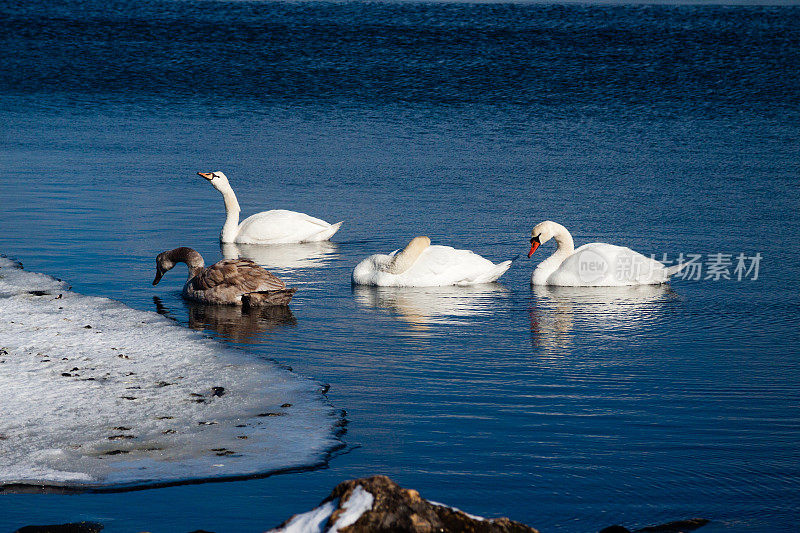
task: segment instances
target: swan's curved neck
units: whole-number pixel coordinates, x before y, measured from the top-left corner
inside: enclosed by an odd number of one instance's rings
[[[204,261],[200,253],[191,248],[185,247],[182,247],[169,251],[166,257],[174,263],[182,262],[187,264],[189,270],[188,279],[191,279],[198,275],[204,268]]]
[[[390,263],[386,266],[385,271],[392,274],[401,274],[410,268],[418,259],[425,249],[429,248],[431,240],[427,237],[422,236],[415,238],[401,251],[394,255]]]
[[[231,187],[228,184],[226,187],[217,189],[222,193],[225,204],[226,212],[226,220],[221,232],[220,237],[221,242],[233,242],[236,236],[239,224],[240,208],[236,195]]]
[[[564,226],[554,223],[555,229],[553,237],[557,244],[557,250],[551,255],[556,255],[556,254],[568,256],[574,252],[574,242],[572,237],[568,230]]]
[[[557,250],[537,266],[532,275],[532,283],[539,285],[546,284],[547,280],[552,273],[556,271],[564,260],[574,253],[574,242],[571,235],[567,229],[559,224],[553,222],[553,238],[557,244]]]

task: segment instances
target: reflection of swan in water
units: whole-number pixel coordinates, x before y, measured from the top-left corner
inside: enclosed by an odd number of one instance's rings
[[[500,284],[483,284],[470,286],[418,287],[387,287],[353,286],[352,290],[357,303],[366,307],[390,310],[398,314],[400,318],[417,328],[424,329],[430,324],[453,324],[466,323],[465,318],[473,316],[490,315],[496,307],[498,299],[508,297],[510,292]]]
[[[530,313],[531,341],[534,349],[550,352],[570,348],[574,330],[579,330],[582,334],[610,336],[621,334],[629,337],[656,320],[662,313],[665,302],[674,297],[674,293],[666,285],[644,285],[613,287],[573,287],[531,286],[535,298]]]
[[[190,328],[201,331],[206,330],[212,330],[227,340],[243,343],[249,343],[258,342],[263,334],[283,327],[296,325],[297,321],[288,306],[275,306],[252,308],[243,308],[236,306],[227,306],[211,305],[190,301],[184,301],[188,311],[188,324]],[[174,318],[168,308],[164,306],[160,298],[154,295],[153,299],[158,313]]]
[[[220,247],[224,258],[229,259],[248,258],[265,267],[276,269],[294,269],[318,267],[323,266],[336,257],[337,245],[328,241],[293,244],[281,244],[265,245],[230,243],[221,243]]]

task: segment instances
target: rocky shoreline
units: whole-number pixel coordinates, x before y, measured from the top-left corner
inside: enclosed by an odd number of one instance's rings
[[[536,528],[505,518],[488,519],[470,514],[446,505],[426,500],[415,490],[403,488],[386,476],[378,475],[370,477],[342,482],[314,509],[291,517],[267,533],[377,533],[539,533]],[[598,533],[686,533],[707,525],[708,519],[693,518],[632,530],[620,525],[613,525],[603,529]],[[105,526],[92,522],[80,522],[57,525],[27,526],[18,529],[13,533],[99,533]],[[203,530],[197,530],[191,533],[210,533]]]

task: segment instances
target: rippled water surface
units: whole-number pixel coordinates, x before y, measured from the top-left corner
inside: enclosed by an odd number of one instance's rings
[[[347,452],[332,458],[327,469],[249,480],[110,494],[0,496],[0,531],[28,524],[94,520],[110,531],[261,531],[317,504],[338,481],[381,472],[428,497],[482,516],[508,516],[546,531],[594,531],[614,523],[641,526],[697,515],[713,520],[707,531],[794,531],[800,506],[800,320],[798,283],[800,218],[800,11],[795,7],[598,6],[224,2],[119,2],[7,2],[0,6],[0,157],[2,204],[0,251],[20,259],[26,268],[64,278],[80,293],[112,297],[134,308],[157,311],[202,332],[330,384],[330,403],[348,412]],[[669,286],[605,290],[530,288],[531,268],[555,249],[551,243],[525,259],[532,226],[547,218],[568,226],[578,244],[601,240],[674,260],[681,254],[731,254],[730,279],[715,279],[675,280]],[[230,254],[252,257],[299,288],[290,310],[248,313],[187,303],[179,297],[185,273],[178,267],[152,288],[155,254],[177,246],[194,246],[210,263]],[[352,266],[371,253],[392,251],[422,233],[439,243],[473,250],[496,262],[519,257],[498,284],[470,288],[392,289],[351,288]],[[272,207],[298,210],[345,225],[330,244],[220,250],[217,239],[225,215],[222,199],[196,171],[226,171],[246,215]],[[762,256],[759,271],[736,279],[736,255]]]

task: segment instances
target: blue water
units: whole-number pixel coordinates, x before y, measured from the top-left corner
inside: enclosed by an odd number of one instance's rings
[[[711,531],[795,531],[800,507],[800,293],[797,280],[800,258],[800,7],[594,6],[590,5],[141,1],[98,2],[5,1],[0,7],[0,154],[1,182],[0,251],[20,258],[27,269],[66,278],[78,292],[115,298],[135,308],[160,311],[185,324],[331,385],[328,399],[347,413],[346,453],[334,456],[325,469],[252,480],[107,494],[1,494],[0,532],[27,524],[94,520],[110,531],[261,531],[319,503],[337,482],[382,472],[427,497],[484,516],[508,516],[548,532],[594,531],[614,523],[641,526],[692,516],[709,517]],[[287,251],[307,260],[261,259],[299,289],[288,316],[243,316],[187,304],[178,297],[184,274],[178,268],[153,289],[154,255],[175,246],[193,246],[210,262],[222,257],[217,240],[224,214],[221,196],[194,173],[222,169],[233,182],[245,215],[269,208],[294,209],[344,225],[329,249]],[[647,254],[762,255],[758,280],[674,280],[669,287],[635,292],[535,290],[528,285],[532,267],[554,249],[548,244],[526,260],[531,227],[547,218],[568,226],[578,244],[595,241],[625,245]],[[497,285],[472,289],[394,291],[350,288],[349,275],[355,263],[371,253],[392,251],[417,234],[500,261],[522,255]]]

